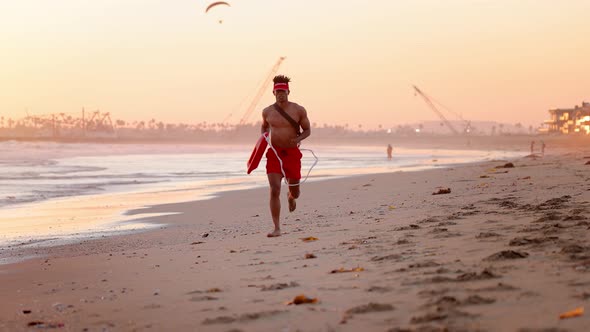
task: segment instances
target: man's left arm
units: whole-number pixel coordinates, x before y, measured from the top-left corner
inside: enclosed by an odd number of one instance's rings
[[[297,144],[298,144],[303,140],[310,136],[311,132],[311,129],[310,122],[307,115],[305,108],[301,107],[301,116],[299,124],[303,130],[300,136],[299,136],[295,139]]]

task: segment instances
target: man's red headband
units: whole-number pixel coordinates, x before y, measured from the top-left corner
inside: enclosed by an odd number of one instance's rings
[[[288,83],[275,83],[273,88],[273,92],[279,90],[285,90],[289,91],[289,87]]]

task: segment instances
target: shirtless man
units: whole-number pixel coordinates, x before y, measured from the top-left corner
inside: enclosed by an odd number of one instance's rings
[[[261,134],[270,131],[271,143],[279,155],[282,162],[282,167],[273,149],[269,148],[266,153],[267,163],[266,167],[270,190],[270,210],[275,230],[266,236],[270,237],[276,237],[281,235],[280,224],[280,211],[281,207],[280,194],[283,175],[283,170],[289,186],[287,194],[290,213],[296,209],[296,200],[300,195],[299,182],[301,178],[301,159],[302,155],[298,147],[301,141],[310,136],[311,131],[310,124],[305,108],[295,103],[288,101],[290,78],[279,74],[273,78],[274,85],[273,90],[277,104],[301,127],[302,131],[298,136],[298,130],[283,116],[279,112],[274,105],[266,107],[262,112]]]

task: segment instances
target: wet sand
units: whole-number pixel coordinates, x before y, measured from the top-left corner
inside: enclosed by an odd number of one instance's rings
[[[295,212],[287,213],[286,190],[283,186],[283,237],[267,238],[266,233],[272,229],[268,208],[267,188],[230,192],[212,200],[163,205],[139,211],[143,213],[182,212],[145,221],[168,225],[154,231],[85,241],[79,244],[15,251],[14,255],[43,255],[41,259],[0,266],[0,330],[15,331],[54,328],[72,331],[155,331],[172,330],[195,331],[451,331],[584,331],[590,324],[589,314],[560,320],[558,315],[586,305],[590,299],[590,172],[590,151],[577,149],[537,158],[524,158],[433,170],[370,175],[305,184]],[[317,301],[301,304],[287,304],[302,294]],[[443,187],[452,189],[448,194],[432,195]],[[502,167],[511,161],[515,167]]]

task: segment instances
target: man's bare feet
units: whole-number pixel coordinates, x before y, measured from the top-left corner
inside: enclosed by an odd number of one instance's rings
[[[292,212],[296,209],[296,199],[293,198],[289,195],[288,199],[289,211]]]
[[[276,237],[281,236],[281,231],[279,230],[275,230],[272,232],[267,234],[267,237]]]

